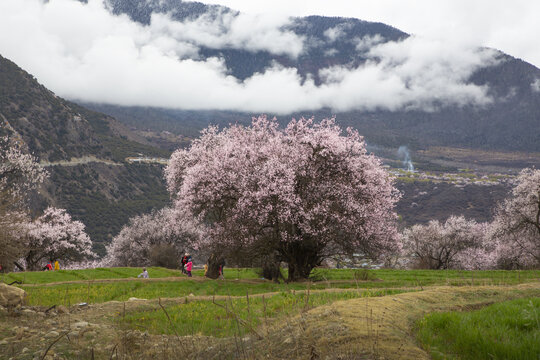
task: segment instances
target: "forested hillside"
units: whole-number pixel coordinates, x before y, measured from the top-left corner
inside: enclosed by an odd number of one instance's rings
[[[61,160],[74,162],[70,166],[60,165],[46,166],[50,176],[42,192],[43,196],[32,201],[33,210],[41,210],[48,205],[66,208],[74,218],[83,222],[94,243],[95,251],[103,255],[105,241],[109,241],[132,216],[149,211],[154,207],[161,208],[168,200],[162,176],[162,164],[128,164],[124,158],[142,153],[151,156],[168,157],[169,152],[145,144],[143,139],[140,143],[132,139],[140,139],[111,117],[94,112],[60,98],[41,85],[29,74],[10,61],[0,56],[0,117],[2,124],[0,130],[3,135],[9,134],[19,140],[19,144],[25,151],[33,154],[43,163],[53,163]],[[92,156],[95,161],[77,164],[77,159]]]

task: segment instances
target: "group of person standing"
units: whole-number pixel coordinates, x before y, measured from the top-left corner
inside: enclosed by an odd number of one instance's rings
[[[187,274],[188,277],[192,277],[192,272],[191,274],[193,264],[191,255],[189,253],[185,253],[185,254],[181,261],[181,269],[182,273]]]
[[[45,271],[58,270],[60,269],[58,260],[55,261],[53,266],[52,260],[47,263],[47,265],[42,269]]]
[[[192,257],[189,253],[185,253],[180,262],[181,268],[182,273],[186,274],[188,277],[192,277],[192,268],[193,266]],[[221,258],[217,264],[218,268],[218,278],[224,279],[224,275],[223,272],[225,264],[225,259]],[[146,269],[147,268],[143,268],[143,272],[137,276],[139,278],[149,278],[149,275]],[[208,269],[208,264],[205,264],[204,267],[206,277]]]

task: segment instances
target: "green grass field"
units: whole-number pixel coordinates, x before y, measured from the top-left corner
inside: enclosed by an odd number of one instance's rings
[[[514,271],[394,270],[315,269],[311,276],[311,281],[294,283],[276,283],[259,278],[255,269],[225,269],[225,281],[203,278],[203,270],[194,270],[194,279],[188,279],[177,270],[151,267],[148,270],[152,280],[135,279],[142,269],[136,268],[101,268],[81,270],[64,270],[48,272],[26,272],[3,274],[1,280],[5,283],[16,281],[23,282],[18,286],[26,290],[28,304],[35,306],[70,305],[82,302],[95,304],[113,300],[124,301],[132,297],[147,299],[183,297],[192,294],[196,296],[228,295],[235,296],[273,292],[287,292],[293,290],[304,290],[308,288],[315,290],[335,288],[344,289],[381,289],[396,288],[400,289],[415,288],[421,289],[426,286],[439,285],[459,286],[468,285],[509,285],[540,280],[540,271]],[[164,279],[176,276],[177,279]]]
[[[314,269],[308,282],[278,283],[259,278],[257,269],[226,268],[224,280],[212,280],[203,277],[203,270],[195,269],[193,278],[188,278],[177,270],[152,267],[148,269],[151,279],[137,279],[142,268],[104,268],[42,272],[25,272],[1,274],[0,281],[5,283],[20,282],[17,286],[25,290],[27,305],[39,307],[42,311],[55,305],[66,305],[78,314],[78,303],[89,303],[80,314],[89,317],[88,322],[102,322],[122,332],[138,330],[142,333],[177,337],[192,335],[224,339],[250,336],[265,337],[261,333],[273,328],[310,309],[344,300],[376,297],[414,292],[421,294],[432,286],[447,286],[445,292],[454,287],[458,290],[465,286],[473,286],[470,300],[474,302],[477,296],[489,297],[490,289],[508,289],[513,285],[529,283],[528,287],[533,286],[540,281],[540,271],[500,271],[412,270]],[[488,358],[495,347],[482,336],[507,344],[509,348],[497,347],[496,358],[504,359],[509,354],[522,354],[529,349],[538,355],[539,349],[529,344],[540,339],[538,327],[539,300],[532,299],[521,302],[501,304],[503,310],[512,310],[505,316],[487,312],[476,319],[474,313],[433,314],[418,323],[418,339],[434,358]],[[498,332],[488,336],[492,331],[481,326],[487,320],[494,322]],[[451,347],[444,347],[445,339],[451,339]],[[129,301],[130,297],[150,301]],[[510,318],[519,318],[516,323],[510,323]],[[463,348],[468,357],[457,351]],[[535,318],[537,326],[529,328]],[[474,344],[481,344],[483,348],[476,349]],[[524,354],[515,359],[527,358]],[[468,345],[465,339],[472,339]]]
[[[515,271],[497,270],[474,271],[454,270],[407,270],[381,269],[379,270],[367,270],[368,278],[374,280],[369,284],[379,283],[380,287],[401,286],[457,285],[455,286],[489,284],[516,284],[529,281],[540,281],[540,270],[519,270]],[[29,272],[17,272],[0,275],[0,281],[7,283],[14,281],[21,281],[23,285],[34,284],[48,284],[57,282],[112,279],[123,279],[134,278],[141,273],[142,268],[119,268],[102,268],[79,270],[69,270]],[[358,269],[335,269],[317,268],[312,271],[310,278],[314,282],[322,282],[344,280],[361,280],[366,270]],[[225,268],[225,278],[229,280],[261,280],[255,269],[247,268]],[[178,270],[168,269],[151,266],[148,270],[151,278],[186,277]],[[193,275],[202,277],[204,272],[200,269],[193,270]],[[286,269],[282,272],[287,275]]]
[[[128,325],[132,328],[159,334],[180,335],[202,335],[220,337],[235,336],[243,336],[264,323],[268,323],[296,315],[311,308],[340,300],[345,300],[362,297],[369,297],[382,296],[401,293],[402,290],[353,290],[342,292],[329,292],[309,293],[282,292],[275,296],[233,298],[222,300],[212,300],[196,301],[178,305],[166,306],[167,316],[161,308],[157,308],[141,311],[131,312],[119,321]],[[167,314],[172,321],[168,321]]]
[[[91,280],[111,279],[134,278],[143,271],[139,268],[98,268],[94,269],[72,270],[47,271],[31,272],[17,272],[0,275],[2,282],[7,283],[15,281],[19,281],[25,284],[45,284],[57,282]],[[176,270],[154,267],[148,269],[152,274],[152,276],[158,278],[180,276],[182,272]]]
[[[538,359],[540,355],[540,298],[525,298],[492,305],[477,311],[467,312],[451,312],[430,314],[419,322],[418,338],[434,359],[468,359],[472,360],[481,359]]]

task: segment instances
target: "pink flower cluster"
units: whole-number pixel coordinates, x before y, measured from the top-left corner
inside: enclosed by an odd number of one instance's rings
[[[497,242],[500,266],[507,268],[520,267],[540,267],[540,169],[527,168],[523,170],[517,178],[515,186],[512,190],[511,196],[499,205],[496,210],[495,217],[490,229],[490,237]]]
[[[216,243],[225,246],[246,246],[261,244],[279,249],[287,244],[309,241],[322,251],[361,252],[376,256],[399,248],[393,208],[399,197],[388,174],[375,156],[367,154],[364,141],[357,131],[347,128],[344,134],[333,118],[316,123],[311,119],[292,120],[284,129],[280,129],[276,120],[261,116],[252,120],[251,126],[232,125],[221,131],[214,127],[205,128],[200,138],[193,141],[189,150],[180,149],[173,153],[165,172],[169,190],[174,201],[174,207],[190,213],[207,232],[196,245],[200,247]]]
[[[24,200],[28,191],[35,189],[45,180],[48,175],[46,171],[37,164],[36,160],[33,156],[23,153],[9,137],[0,137],[0,202],[5,205],[8,201],[11,206],[18,206]]]

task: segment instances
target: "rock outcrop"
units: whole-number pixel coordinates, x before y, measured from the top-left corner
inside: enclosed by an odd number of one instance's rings
[[[19,288],[1,283],[0,284],[0,305],[7,308],[14,307],[18,306],[23,304],[26,294],[25,291]]]

